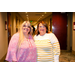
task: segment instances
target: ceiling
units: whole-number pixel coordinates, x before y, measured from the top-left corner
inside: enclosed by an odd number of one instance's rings
[[[28,20],[32,22],[33,23],[34,21],[34,23],[38,22],[38,21],[43,19],[47,17],[53,13],[51,12],[18,12],[18,13],[24,20]]]

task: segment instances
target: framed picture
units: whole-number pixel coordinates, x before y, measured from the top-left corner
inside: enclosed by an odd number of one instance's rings
[[[5,21],[5,30],[7,30],[7,21]]]

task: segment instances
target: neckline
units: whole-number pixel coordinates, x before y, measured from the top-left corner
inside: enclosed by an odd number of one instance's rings
[[[46,35],[48,33],[43,34],[45,35],[40,35],[40,34],[38,35],[42,37]]]
[[[27,42],[30,38],[30,34],[27,39],[25,36],[25,40],[27,40]]]

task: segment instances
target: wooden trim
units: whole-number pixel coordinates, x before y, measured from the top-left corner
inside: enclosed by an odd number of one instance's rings
[[[72,54],[74,54],[75,56],[75,51],[72,50]]]

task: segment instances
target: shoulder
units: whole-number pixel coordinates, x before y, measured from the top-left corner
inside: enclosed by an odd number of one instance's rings
[[[33,39],[34,37],[34,40],[38,38],[38,35],[34,35]]]
[[[14,36],[19,36],[19,32],[18,32],[13,35]]]
[[[58,42],[58,40],[54,33],[48,33],[50,41],[53,43]]]
[[[12,37],[11,39],[18,39],[19,37],[19,33],[15,33]]]
[[[36,38],[40,36],[38,35],[33,36]]]
[[[46,34],[50,35],[54,35],[54,33],[50,32]]]
[[[10,44],[16,44],[18,42],[19,38],[19,33],[16,33],[11,37]]]
[[[51,37],[56,37],[54,33],[50,32],[52,33],[48,33],[48,36]]]

